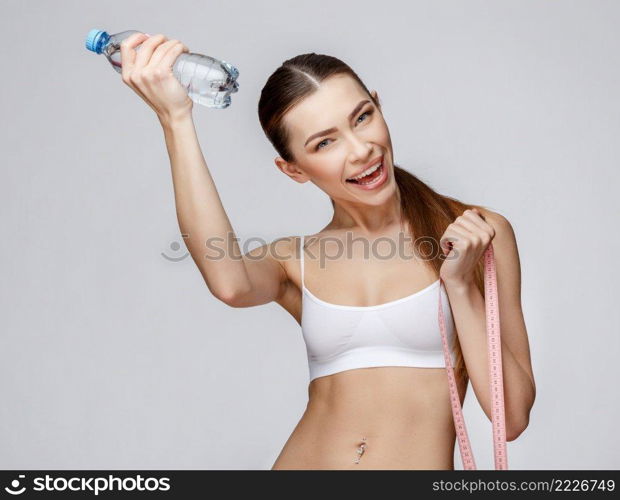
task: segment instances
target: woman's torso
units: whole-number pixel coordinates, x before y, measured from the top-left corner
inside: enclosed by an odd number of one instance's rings
[[[446,368],[425,368],[401,366],[379,366],[342,371],[313,379],[309,386],[309,400],[305,412],[274,463],[272,469],[452,469],[455,440]],[[360,245],[351,245],[351,255],[334,256],[346,246],[341,232],[325,231],[315,236],[328,236],[339,242],[321,248],[319,241],[306,240],[304,281],[302,285],[298,238],[291,239],[282,262],[288,277],[288,287],[278,303],[302,325],[303,286],[326,303],[358,306],[383,304],[409,296],[429,286],[438,279],[434,269],[407,251],[385,258],[379,256],[388,254],[389,247],[378,245],[374,252],[364,255]],[[457,380],[463,404],[466,387],[462,380]],[[395,233],[391,237],[396,243],[399,236]]]

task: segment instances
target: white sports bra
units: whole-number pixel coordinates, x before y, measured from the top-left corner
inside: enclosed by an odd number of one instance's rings
[[[449,304],[447,293],[439,279],[423,289],[408,296],[374,306],[354,306],[333,304],[317,298],[304,285],[304,236],[300,241],[300,257],[302,292],[302,304],[301,327],[308,358],[310,380],[343,371],[367,367],[394,366],[445,368],[445,363],[437,310],[437,288],[441,286],[442,303]],[[454,367],[455,355],[453,350],[454,324],[450,307],[444,307],[446,333]]]

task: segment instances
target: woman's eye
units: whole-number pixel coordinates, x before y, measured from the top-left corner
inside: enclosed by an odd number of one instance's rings
[[[358,118],[358,123],[360,119],[361,118],[365,115],[369,115],[370,116],[373,112],[373,110],[368,110],[361,114]],[[316,151],[323,148],[321,148],[321,144],[325,143],[325,142],[330,140],[331,139],[326,139],[320,142],[319,142],[315,148],[315,152]]]
[[[328,140],[330,139],[326,139],[318,143],[315,149],[316,150],[322,149],[320,147],[321,143],[322,144]]]
[[[358,117],[358,121],[362,116],[366,115],[370,115],[372,114],[372,110],[368,110],[370,111],[367,111],[361,114],[359,118]]]

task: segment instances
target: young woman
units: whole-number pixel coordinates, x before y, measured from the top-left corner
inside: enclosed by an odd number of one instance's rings
[[[455,434],[438,320],[438,301],[441,296],[460,399],[463,404],[469,379],[481,407],[491,421],[491,404],[488,378],[482,255],[493,240],[498,282],[507,440],[515,440],[527,426],[536,391],[520,298],[520,265],[514,233],[508,219],[479,205],[469,205],[436,192],[418,178],[395,164],[390,134],[375,90],[370,92],[348,65],[328,55],[304,54],[286,61],[271,75],[261,93],[257,111],[263,129],[279,155],[275,160],[278,169],[298,183],[312,182],[330,197],[334,213],[328,224],[313,235],[280,239],[235,259],[241,253],[199,146],[192,119],[192,102],[170,71],[175,58],[188,48],[177,40],[136,34],[121,45],[123,80],[150,105],[162,124],[171,163],[178,220],[193,258],[213,296],[233,307],[249,307],[276,301],[300,323],[310,366],[309,400],[304,414],[274,463],[272,469],[453,469]],[[205,241],[218,239],[233,249],[222,257],[219,251],[205,255]]]

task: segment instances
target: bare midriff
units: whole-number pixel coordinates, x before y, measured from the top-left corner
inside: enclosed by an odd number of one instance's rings
[[[449,470],[454,469],[455,432],[451,408],[447,374],[445,368],[392,367],[388,366],[349,370],[314,379],[309,386],[309,400],[305,412],[274,463],[271,469],[436,469]]]

